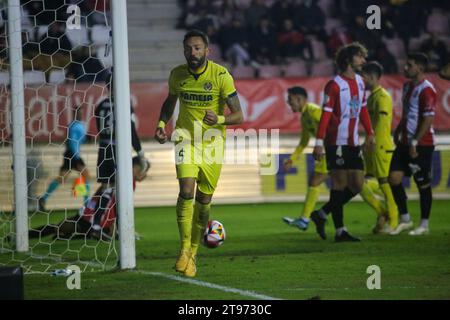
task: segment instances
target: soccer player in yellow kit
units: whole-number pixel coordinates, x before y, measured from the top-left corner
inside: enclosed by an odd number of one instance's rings
[[[296,86],[288,89],[288,102],[293,112],[299,112],[301,115],[301,125],[302,129],[300,143],[290,157],[284,163],[284,170],[287,171],[291,168],[294,162],[302,155],[303,151],[308,145],[310,138],[315,136],[322,112],[321,107],[313,103],[307,102],[307,91],[301,87]],[[302,230],[307,230],[312,210],[313,211],[319,195],[319,185],[324,182],[328,176],[325,158],[320,160],[315,162],[314,172],[308,183],[308,188],[302,213],[300,217],[295,219],[288,217],[283,217],[283,221],[292,226],[295,226]]]
[[[315,136],[322,112],[322,107],[307,101],[307,93],[305,89],[301,87],[293,87],[288,89],[288,103],[291,107],[292,111],[301,113],[301,124],[302,128],[301,137],[299,144],[289,159],[285,160],[284,167],[285,171],[289,170],[302,153],[307,146],[311,137]],[[307,230],[312,212],[313,211],[319,195],[319,186],[328,178],[325,156],[319,161],[315,161],[314,172],[308,184],[308,188],[302,213],[300,217],[295,219],[288,217],[283,217],[283,221],[289,225],[297,227],[302,230]],[[364,200],[374,209],[378,216],[384,216],[385,210],[384,206],[379,200],[375,198],[374,189],[378,188],[378,184],[374,185],[365,182],[360,194]],[[329,212],[329,204],[326,204],[320,209]]]
[[[180,253],[175,266],[176,271],[182,273],[188,277],[195,277],[197,271],[196,260],[198,248],[209,217],[211,199],[216,188],[221,171],[225,141],[225,125],[240,124],[243,120],[243,116],[233,79],[225,67],[219,65],[207,59],[209,51],[208,46],[209,42],[208,38],[202,31],[192,30],[185,35],[183,41],[184,53],[187,63],[176,67],[171,71],[169,81],[169,93],[163,105],[155,135],[156,140],[162,143],[167,142],[169,138],[165,130],[165,126],[172,116],[177,100],[181,103],[175,131],[171,139],[175,141],[176,172],[179,183],[179,193],[176,209],[181,245]],[[230,109],[230,113],[224,116],[225,105]]]
[[[383,228],[385,221],[384,215],[378,215],[377,224],[374,229],[374,233],[380,232],[389,233],[389,229],[393,230],[397,227],[398,221],[398,213],[396,204],[390,186],[388,182],[389,170],[393,152],[395,148],[391,136],[391,128],[393,112],[393,105],[391,95],[378,83],[383,73],[383,67],[377,62],[373,61],[368,63],[363,66],[361,74],[364,80],[366,86],[371,92],[367,102],[367,106],[375,134],[376,146],[374,152],[364,152],[364,159],[366,167],[366,175],[374,177],[378,180],[379,186],[383,194],[387,209],[389,221],[389,227]]]

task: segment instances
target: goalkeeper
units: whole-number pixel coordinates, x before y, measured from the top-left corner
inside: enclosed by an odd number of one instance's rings
[[[117,215],[116,210],[116,199],[114,189],[109,188],[102,194],[108,201],[103,211],[100,208],[99,197],[92,197],[87,203],[86,207],[82,207],[76,215],[65,218],[57,225],[45,225],[35,228],[29,231],[29,239],[38,238],[51,235],[58,239],[81,238],[91,238],[109,240],[115,235],[115,224]],[[140,157],[133,157],[133,180],[134,178],[133,188],[135,188],[135,182],[143,181],[146,177],[149,166],[142,167]],[[95,216],[99,216],[99,220],[100,230],[93,230],[93,221]]]
[[[99,144],[97,163],[97,181],[101,184],[95,193],[93,197],[98,197],[100,211],[105,208],[109,200],[106,192],[110,189],[115,189],[116,167],[116,143],[114,111],[115,107],[113,89],[113,78],[111,73],[107,81],[107,86],[111,95],[99,103],[95,110],[96,125],[98,130]],[[149,168],[150,164],[146,158],[141,146],[140,140],[137,134],[134,118],[134,112],[131,107],[131,133],[133,149],[137,152],[142,172],[147,172]],[[100,224],[101,213],[95,215],[93,223],[93,228],[98,231],[101,229]]]

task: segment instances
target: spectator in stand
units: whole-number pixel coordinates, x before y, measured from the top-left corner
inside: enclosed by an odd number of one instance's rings
[[[284,60],[284,63],[286,58],[301,56],[304,60],[311,60],[314,58],[313,55],[311,43],[307,40],[303,34],[297,30],[294,29],[294,25],[292,19],[285,19],[283,23],[283,27],[282,31],[278,33],[277,40],[278,46],[281,56]],[[305,49],[308,53],[308,55],[305,55]]]
[[[234,65],[251,65],[255,67],[259,67],[251,58],[249,52],[250,47],[248,34],[245,26],[240,19],[235,18],[232,22],[231,26],[223,28],[222,32],[220,36],[221,40],[221,44],[222,50],[225,54],[225,58],[229,61]]]
[[[269,13],[270,11],[271,16],[271,18],[270,16],[272,22],[275,26],[276,30],[279,31],[283,30],[284,21],[287,19],[292,19],[294,15],[293,9],[292,2],[291,0],[277,0],[270,8]]]
[[[425,30],[426,19],[429,14],[428,1],[398,1],[390,0],[391,8],[393,12],[393,21],[397,35],[404,41],[405,48],[409,48],[409,40],[413,37],[419,37],[421,33]]]
[[[268,16],[263,16],[254,32],[252,34],[252,38],[251,49],[252,55],[258,63],[263,64],[275,64],[277,57],[277,51],[276,34],[275,30],[271,24]]]
[[[385,44],[386,43],[380,42],[376,49],[372,60],[379,61],[382,66],[383,66],[384,72],[386,74],[393,74],[398,73],[398,66],[395,57],[390,53]]]
[[[299,5],[295,5],[293,9],[296,13],[294,22],[301,32],[306,35],[315,35],[320,41],[325,42],[327,38],[327,36],[323,26],[325,25],[325,16],[321,8],[318,6],[317,1],[309,0],[305,0]]]
[[[222,26],[228,26],[232,24],[234,19],[240,19],[238,20],[244,21],[244,17],[234,0],[224,0],[221,6],[220,6],[218,15],[219,17],[219,24]]]
[[[368,51],[369,55],[373,55],[378,45],[381,41],[381,31],[377,30],[369,30],[366,25],[366,17],[363,15],[356,15],[350,28],[353,32],[352,31],[352,36],[354,40],[364,44],[364,45]]]
[[[327,42],[326,49],[327,47],[327,53],[329,57],[334,57],[335,54],[340,47],[347,45],[353,42],[353,40],[351,36],[346,27],[341,27],[333,30],[332,33]]]
[[[428,58],[428,71],[436,72],[442,68],[448,61],[448,52],[444,43],[434,33],[430,33],[430,37],[423,42],[420,47],[420,51],[426,54]]]
[[[250,5],[245,11],[245,20],[250,28],[252,29],[256,29],[259,27],[261,19],[265,18],[268,19],[267,15],[268,13],[268,8],[265,4],[265,0],[252,0],[251,4]]]

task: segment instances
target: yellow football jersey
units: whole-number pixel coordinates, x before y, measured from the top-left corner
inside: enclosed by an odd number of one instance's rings
[[[378,85],[372,92],[368,99],[367,104],[368,109],[370,116],[371,122],[375,133],[376,149],[393,150],[394,148],[393,141],[391,135],[391,128],[393,112],[393,106],[392,99],[389,93],[382,87]]]
[[[304,149],[308,145],[310,137],[315,137],[319,122],[321,117],[322,111],[321,107],[313,103],[307,103],[304,107],[302,111],[300,123],[302,128],[300,142],[291,157],[293,161],[297,160],[299,156],[300,156]]]
[[[218,115],[224,115],[225,99],[231,95],[237,94],[232,77],[226,68],[207,59],[205,70],[199,74],[195,74],[190,71],[187,64],[180,65],[176,67],[171,71],[169,81],[169,94],[178,96],[179,100],[179,113],[176,125],[177,129],[186,129],[190,134],[194,135],[194,122],[201,124],[203,133],[207,129],[212,128],[220,130],[225,135],[225,126],[217,124],[212,127],[202,122],[207,109],[214,111]]]

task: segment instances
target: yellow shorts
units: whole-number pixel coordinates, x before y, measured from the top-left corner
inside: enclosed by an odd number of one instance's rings
[[[364,158],[365,168],[366,174],[372,176],[376,178],[385,178],[389,176],[389,171],[391,160],[393,155],[393,151],[387,151],[383,149],[376,149],[375,151],[370,153],[364,152]]]
[[[196,149],[190,144],[183,146],[176,146],[175,151],[176,165],[177,179],[184,178],[195,178],[197,182],[197,187],[202,193],[210,195],[213,194],[217,186],[221,171],[223,160],[224,146],[220,143],[216,145],[202,145],[201,148]]]
[[[317,173],[324,174],[324,175],[328,174],[328,172],[326,163],[326,159],[325,157],[321,157],[323,158],[319,161],[314,161],[314,172]]]

